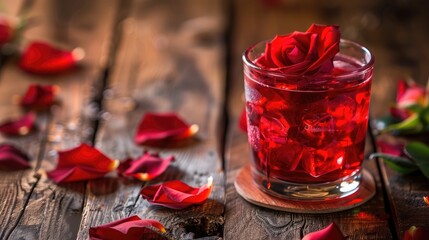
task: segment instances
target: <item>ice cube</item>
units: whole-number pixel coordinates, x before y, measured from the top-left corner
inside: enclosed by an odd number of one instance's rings
[[[270,143],[269,154],[270,159],[269,160],[270,166],[274,169],[279,172],[283,172],[284,171],[286,175],[287,172],[294,171],[297,167],[300,161],[303,150],[302,152],[303,145],[299,143],[288,139],[286,143],[278,143],[272,142]]]
[[[301,126],[300,128],[301,132],[301,141],[307,145],[316,147],[317,146],[323,146],[330,143],[335,138],[336,130],[334,118],[327,113],[310,113],[310,112],[303,115]]]
[[[266,112],[261,116],[260,122],[260,126],[261,132],[264,137],[266,141],[269,141],[283,144],[286,143],[287,138],[287,134],[290,127],[289,123],[284,119],[282,115],[278,113]]]
[[[334,118],[335,123],[336,127],[340,129],[342,127],[349,123],[354,117],[356,114],[357,104],[355,100],[351,97],[347,95],[338,95],[334,98],[329,100],[328,108],[327,109],[327,113]]]
[[[338,148],[336,144],[331,144],[333,145],[327,147],[321,148],[311,148],[303,149],[303,154],[301,159],[302,167],[304,168],[305,172],[314,177],[319,177],[326,174],[342,168],[344,164],[344,157],[345,153],[344,150]]]

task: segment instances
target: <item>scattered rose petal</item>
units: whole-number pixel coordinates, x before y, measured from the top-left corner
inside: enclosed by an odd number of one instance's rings
[[[247,122],[246,111],[244,108],[240,116],[239,125],[240,129],[244,132],[247,132]]]
[[[28,155],[21,151],[21,150],[10,144],[0,144],[0,170],[20,170],[30,168],[30,164],[28,163],[29,159]]]
[[[12,39],[13,31],[11,25],[7,19],[5,17],[1,16],[0,17],[0,46],[11,41]]]
[[[84,143],[77,147],[69,150],[58,152],[58,163],[56,168],[52,171],[48,173],[48,177],[57,183],[78,181],[94,179],[102,177],[111,171],[117,168],[118,164],[118,160],[112,160],[96,149]]]
[[[34,129],[36,115],[31,112],[23,116],[18,119],[10,119],[0,124],[0,132],[7,135],[25,135],[29,133],[30,131]]]
[[[423,199],[425,203],[429,205],[429,194],[428,196],[424,196]]]
[[[160,205],[168,208],[175,209],[182,209],[190,206],[196,204],[200,204],[204,202],[209,196],[212,190],[213,185],[212,184],[213,179],[214,178],[210,177],[207,184],[199,188],[195,188],[188,185],[178,180],[169,181],[158,185],[154,185],[143,188],[141,192],[142,197],[150,203],[154,205]]]
[[[402,240],[425,240],[429,239],[429,230],[424,228],[412,226],[407,230],[405,231],[403,236]]]
[[[117,239],[126,240],[149,239],[166,239],[159,233],[164,233],[165,229],[163,225],[159,222],[155,220],[147,219],[141,219],[137,216],[132,216],[127,218],[121,219],[110,223],[95,227],[91,227],[89,231],[90,239],[93,240],[119,240]]]
[[[315,232],[310,233],[304,236],[305,237],[301,240],[342,240],[346,239],[341,231],[337,226],[335,223],[331,223],[330,225],[323,229]]]
[[[24,70],[31,73],[38,74],[53,74],[63,72],[71,69],[75,67],[77,60],[82,57],[77,55],[83,54],[77,50],[78,54],[76,54],[76,51],[69,51],[56,48],[50,44],[44,42],[36,41],[30,44],[24,52],[21,57],[19,62],[19,66]]]
[[[51,106],[55,103],[55,95],[58,90],[58,87],[51,85],[47,85],[43,86],[43,85],[34,84],[29,86],[26,92],[22,98],[21,97],[20,105],[23,107],[34,110],[43,110],[48,108]]]
[[[142,181],[148,181],[162,174],[166,170],[169,165],[171,161],[174,161],[174,156],[170,156],[166,158],[162,158],[157,154],[151,154],[146,152],[136,160],[128,159],[122,162],[118,168],[118,172],[125,176],[133,177]]]
[[[191,125],[191,126],[186,123],[174,113],[146,113],[140,123],[137,129],[137,132],[135,136],[135,142],[139,144],[145,144],[149,145],[167,141],[176,141],[188,138],[194,135],[198,130],[198,125]]]

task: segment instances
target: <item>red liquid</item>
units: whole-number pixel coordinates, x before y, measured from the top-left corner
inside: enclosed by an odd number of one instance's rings
[[[335,75],[356,70],[358,65],[343,58],[337,57],[332,79],[307,79],[287,82],[249,70],[245,75],[246,108],[248,120],[248,135],[255,169],[269,178],[275,178],[285,181],[299,183],[316,183],[334,181],[350,175],[358,171],[364,158],[364,149],[370,99],[371,71],[364,74],[354,74],[352,78],[341,79]]]

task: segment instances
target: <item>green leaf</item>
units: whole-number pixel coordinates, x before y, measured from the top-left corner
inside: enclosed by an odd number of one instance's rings
[[[429,105],[427,106],[421,111],[419,115],[421,123],[422,122],[425,126],[426,124],[426,128],[429,124]]]
[[[423,110],[423,106],[422,105],[418,103],[413,103],[415,104],[410,104],[406,106],[404,106],[404,108],[412,112],[418,113],[422,111]]]
[[[409,117],[403,121],[396,124],[390,125],[385,129],[385,131],[390,132],[410,133],[418,133],[422,131],[424,127],[422,123],[418,114],[414,114]]]
[[[370,160],[371,159],[378,157],[382,158],[386,164],[387,165],[394,170],[400,173],[404,174],[408,174],[419,170],[418,166],[406,158],[384,153],[374,153],[369,156]]]
[[[420,142],[411,142],[405,146],[405,150],[408,155],[414,160],[416,164],[424,175],[429,179],[429,146],[426,145]]]

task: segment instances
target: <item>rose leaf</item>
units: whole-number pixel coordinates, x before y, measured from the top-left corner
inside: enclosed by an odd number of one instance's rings
[[[405,150],[408,155],[416,162],[416,164],[425,176],[429,179],[429,147],[426,145],[420,142],[411,142],[405,146]]]

